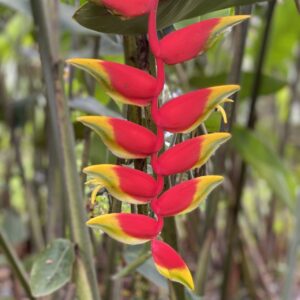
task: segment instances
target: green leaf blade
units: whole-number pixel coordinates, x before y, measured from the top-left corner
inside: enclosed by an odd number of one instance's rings
[[[75,255],[74,250],[72,243],[68,240],[62,239],[57,239],[52,242],[46,249],[39,254],[33,265],[31,273],[30,283],[32,294],[36,297],[40,297],[48,295],[54,292],[63,286],[70,281],[72,273],[73,265],[75,259]]]
[[[259,176],[265,180],[276,195],[280,199],[290,208],[294,208],[296,193],[296,182],[292,172],[287,168],[274,150],[263,140],[256,133],[241,127],[235,127],[233,131],[232,144],[236,150],[247,163],[256,171]]]
[[[147,32],[147,16],[142,16],[128,20],[123,20],[109,13],[107,9],[91,2],[87,2],[76,11],[74,18],[78,23],[87,28],[99,32],[121,34],[142,34]],[[165,0],[160,2],[157,19],[158,21],[158,29],[164,28],[179,21],[199,16],[213,11],[240,5],[245,5],[258,2],[262,2],[266,0],[229,0],[225,1],[213,0]]]

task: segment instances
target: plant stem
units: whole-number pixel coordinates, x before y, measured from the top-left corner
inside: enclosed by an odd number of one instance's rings
[[[233,264],[233,258],[234,250],[236,247],[238,234],[239,236],[238,219],[239,213],[241,209],[241,204],[246,177],[247,165],[243,160],[240,165],[236,181],[233,185],[236,189],[235,196],[229,210],[227,229],[228,235],[227,248],[227,253],[225,259],[225,263],[221,294],[221,300],[231,299],[230,290],[230,282]],[[252,90],[250,108],[247,124],[247,129],[254,129],[256,121],[256,106],[259,94],[263,67],[267,51],[267,47],[271,28],[272,21],[276,4],[276,0],[274,0],[268,3],[265,28],[262,39],[262,43],[260,48],[259,55],[254,78],[254,82]]]
[[[47,91],[46,89],[49,111],[49,117],[52,128],[53,136],[53,141],[59,160],[70,212],[70,222],[73,239],[79,249],[78,253],[80,261],[80,265],[76,263],[75,275],[78,286],[77,295],[78,299],[89,300],[88,295],[91,295],[91,299],[96,300],[100,298],[99,294],[95,271],[93,265],[92,250],[91,243],[87,228],[84,223],[86,218],[85,209],[83,201],[81,186],[76,164],[74,133],[70,121],[69,111],[65,102],[62,84],[60,79],[58,49],[58,39],[57,22],[55,18],[58,14],[57,7],[59,2],[55,1],[47,2],[44,0],[31,0],[31,4],[34,21],[38,31],[38,40],[43,73]]]
[[[27,274],[24,268],[22,263],[18,257],[13,247],[10,242],[6,236],[5,232],[1,229],[0,230],[0,247],[2,250],[5,256],[12,267],[15,273],[26,293],[29,299],[35,299],[32,294],[31,291],[29,283]]]
[[[284,300],[288,300],[293,298],[292,294],[293,290],[293,284],[295,280],[294,276],[296,267],[298,262],[297,259],[298,250],[300,245],[300,234],[299,236],[300,228],[300,191],[299,189],[297,196],[297,204],[295,212],[296,223],[294,231],[294,234],[292,239],[290,239],[288,254],[287,269],[287,274],[285,278],[283,290],[283,294],[282,299]]]
[[[146,260],[151,257],[151,253],[152,252],[148,251],[143,254],[141,254],[133,261],[114,275],[111,277],[115,280],[123,277],[128,275],[134,271],[140,266],[145,263]]]
[[[215,220],[217,215],[220,196],[220,192],[216,192],[207,203],[205,224],[203,232],[202,243],[204,245],[198,257],[196,279],[196,290],[197,294],[202,295],[204,294],[205,285],[211,250],[212,241],[208,244],[214,234],[215,226]],[[241,81],[242,66],[245,50],[246,41],[249,27],[249,22],[243,22],[241,25],[234,28],[234,51],[231,71],[227,80],[229,84],[239,84]],[[220,131],[231,131],[232,126],[235,121],[236,102],[227,104],[224,107],[228,116],[229,124],[225,124],[222,120]],[[216,156],[216,172],[222,174],[224,171],[225,167],[223,158],[227,156],[228,151],[226,145],[220,150],[220,155]],[[236,14],[251,14],[252,6],[251,5],[236,9]],[[236,101],[237,97],[236,93],[232,98]]]

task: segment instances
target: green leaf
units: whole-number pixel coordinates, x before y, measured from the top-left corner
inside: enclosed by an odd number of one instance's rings
[[[52,242],[44,251],[39,254],[34,263],[32,269],[31,273],[30,284],[32,292],[35,297],[39,297],[48,295],[54,292],[70,281],[72,273],[73,265],[75,258],[74,248],[72,244],[69,240],[61,239],[57,239]]]
[[[261,85],[259,93],[262,96],[276,93],[277,92],[287,85],[287,82],[283,80],[267,74],[262,75]],[[196,76],[192,77],[190,81],[191,85],[195,88],[202,88],[206,87],[219,85],[223,85],[227,80],[228,75],[225,73],[220,74],[208,77],[204,76]],[[239,93],[239,99],[245,99],[251,96],[251,93],[255,74],[251,72],[243,72],[241,79],[241,89]]]
[[[109,13],[107,9],[91,2],[87,2],[77,10],[74,16],[75,20],[84,27],[100,32],[123,34],[137,34],[146,33],[147,29],[147,16],[142,16],[128,20],[123,20]],[[165,0],[160,2],[158,13],[158,28],[161,29],[182,20],[199,16],[209,12],[239,5],[243,5],[265,1],[263,0],[227,0],[223,1],[217,0]]]
[[[292,173],[284,164],[280,158],[276,153],[266,142],[267,138],[259,137],[256,132],[252,132],[244,128],[239,127],[235,127],[233,131],[232,143],[234,147],[245,161],[268,183],[270,187],[277,196],[280,199],[291,208],[294,206],[296,193],[296,184],[295,179]]]

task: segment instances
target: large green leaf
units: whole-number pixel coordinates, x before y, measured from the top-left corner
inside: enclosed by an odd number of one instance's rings
[[[262,77],[261,84],[259,92],[259,95],[263,96],[264,95],[269,95],[275,93],[287,85],[287,83],[283,80],[267,74],[263,74]],[[195,88],[202,88],[212,86],[221,85],[225,84],[228,76],[226,73],[216,75],[212,76],[193,76],[190,81],[191,85]],[[255,76],[255,74],[251,72],[243,72],[241,80],[241,89],[239,95],[239,99],[244,99],[250,97]]]
[[[284,164],[276,153],[266,142],[267,138],[264,139],[255,133],[240,127],[235,127],[233,133],[232,144],[241,156],[256,172],[262,178],[266,181],[277,196],[287,204],[290,208],[294,206],[296,193],[296,184],[295,179],[292,173]]]
[[[73,265],[75,257],[74,249],[72,244],[69,240],[61,239],[57,239],[52,242],[44,251],[39,254],[34,263],[32,268],[31,275],[30,284],[32,292],[35,297],[39,297],[48,295],[52,293],[60,288],[65,284],[70,281],[72,273]]]
[[[100,32],[123,34],[135,34],[146,33],[147,29],[147,16],[142,16],[128,20],[123,20],[118,17],[111,14],[106,8],[97,5],[91,2],[87,2],[77,10],[74,16],[75,20],[84,27]],[[224,1],[216,0],[161,0],[160,3],[158,13],[158,28],[161,29],[182,20],[199,16],[209,12],[239,5],[244,5],[264,1],[266,0],[222,0]]]

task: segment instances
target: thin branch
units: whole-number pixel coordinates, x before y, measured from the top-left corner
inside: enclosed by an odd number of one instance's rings
[[[234,185],[236,189],[234,200],[230,208],[229,212],[227,228],[228,235],[227,254],[225,258],[225,263],[222,286],[221,299],[225,300],[230,298],[230,282],[233,264],[233,255],[239,232],[238,225],[238,218],[241,208],[241,204],[246,178],[247,165],[245,161],[242,161],[240,166],[238,175]],[[262,39],[262,43],[260,48],[259,55],[254,78],[254,82],[252,90],[250,108],[247,124],[248,129],[254,129],[256,121],[256,104],[257,104],[262,76],[262,72],[267,52],[267,47],[271,29],[271,25],[277,0],[274,0],[270,2],[269,1],[267,10],[265,27]]]
[[[77,283],[77,298],[87,300],[89,294],[91,299],[96,300],[100,298],[98,288],[92,254],[91,242],[85,222],[86,216],[81,186],[76,164],[74,133],[71,126],[69,112],[64,97],[62,84],[60,79],[58,49],[58,39],[57,20],[55,19],[58,15],[58,1],[31,0],[31,5],[34,21],[38,31],[38,40],[43,74],[46,86],[46,90],[49,110],[50,122],[52,127],[53,137],[53,141],[58,156],[69,207],[70,214],[71,228],[74,242],[78,245],[78,264],[76,264],[75,274]]]
[[[13,247],[10,242],[6,236],[5,232],[1,229],[0,230],[0,247],[2,250],[5,256],[15,273],[20,282],[21,285],[24,289],[29,299],[35,299],[32,294],[31,291],[29,283],[27,274],[24,268],[22,263],[18,257]]]

